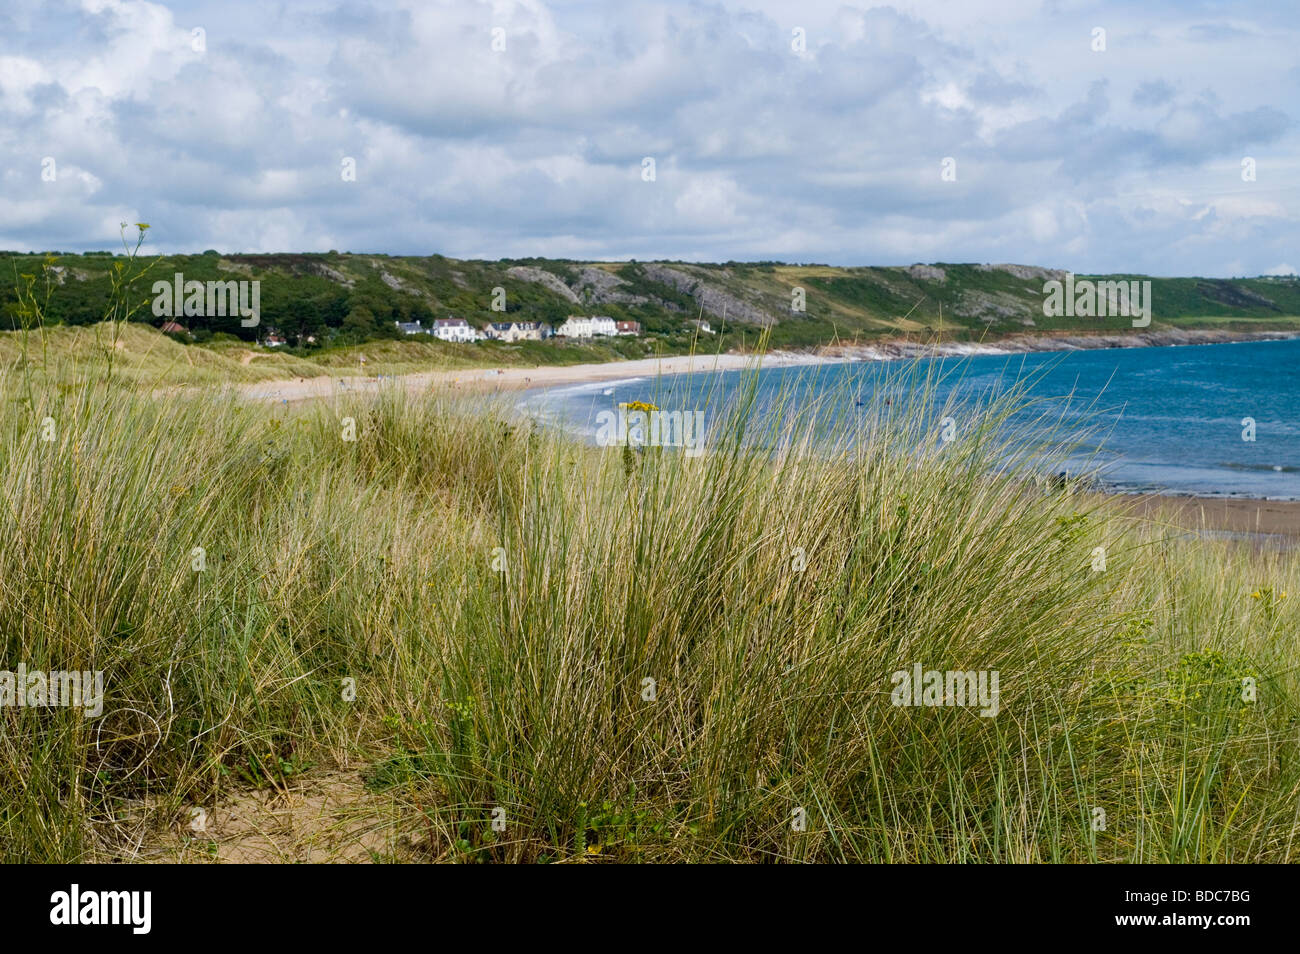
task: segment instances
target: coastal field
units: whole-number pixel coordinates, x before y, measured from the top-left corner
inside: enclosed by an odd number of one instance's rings
[[[103,671],[103,711],[12,706],[0,709],[0,852],[8,861],[804,861],[1293,862],[1300,859],[1300,689],[1296,675],[1300,576],[1289,550],[1185,532],[1195,514],[1038,481],[1002,463],[999,426],[1028,395],[1012,390],[941,453],[918,431],[936,391],[921,364],[897,363],[909,401],[871,404],[868,428],[839,441],[816,394],[789,393],[779,413],[757,412],[743,397],[712,409],[708,452],[694,457],[674,448],[590,447],[524,421],[479,388],[460,388],[456,368],[347,388],[276,356],[254,360],[144,338],[125,325],[80,329],[94,344],[73,357],[38,336],[4,336],[0,430],[0,632],[6,658],[34,670]],[[899,698],[897,677],[917,670],[997,674],[997,695],[982,708]],[[325,393],[285,396],[297,376],[331,383]],[[1059,452],[1046,440],[1036,464]]]

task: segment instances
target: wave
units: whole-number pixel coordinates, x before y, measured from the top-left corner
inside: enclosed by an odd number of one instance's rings
[[[1238,462],[1219,462],[1215,465],[1229,470],[1244,471],[1290,473],[1300,472],[1300,466],[1294,465],[1264,464],[1254,464]]]

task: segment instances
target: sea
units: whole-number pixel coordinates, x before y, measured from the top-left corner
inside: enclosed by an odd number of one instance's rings
[[[518,407],[524,413],[595,442],[600,426],[599,414],[626,402],[643,401],[664,408],[722,408],[751,386],[757,408],[781,404],[781,394],[820,397],[843,416],[869,412],[880,392],[899,400],[913,377],[931,377],[935,404],[941,406],[950,399],[985,401],[1013,387],[1023,388],[1036,419],[1053,414],[1071,449],[1062,466],[1071,476],[1084,476],[1109,492],[1300,500],[1300,339],[1023,353],[982,353],[907,360],[909,367],[900,375],[899,361],[871,360],[634,378],[522,391]]]

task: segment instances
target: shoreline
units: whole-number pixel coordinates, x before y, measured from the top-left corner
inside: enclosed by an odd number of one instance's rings
[[[699,372],[744,370],[758,362],[764,367],[801,367],[865,361],[889,361],[920,357],[1014,354],[1126,347],[1162,347],[1293,339],[1300,333],[1284,332],[1170,331],[1128,335],[1021,336],[988,344],[955,342],[932,345],[903,341],[796,351],[681,355],[577,365],[439,370],[392,376],[334,378],[330,376],[269,381],[231,386],[246,400],[291,403],[330,397],[377,392],[382,386],[396,384],[415,392],[444,388],[453,393],[486,394]],[[1115,493],[1103,494],[1134,515],[1189,531],[1248,536],[1263,541],[1270,537],[1300,540],[1300,501],[1278,501],[1257,498]]]
[[[1175,347],[1300,339],[1300,331],[1235,331],[1223,329],[1190,329],[1168,328],[1124,333],[1093,332],[1020,334],[989,342],[946,342],[935,344],[896,340],[860,345],[823,346],[826,353],[844,354],[846,360],[894,360],[932,356],[1009,355],[1032,353],[1155,347]]]
[[[1236,332],[1232,331],[1164,329],[1158,331],[1127,334],[1019,335],[992,342],[945,342],[929,344],[898,339],[862,345],[829,345],[806,351],[776,350],[763,353],[701,353],[584,364],[436,370],[398,375],[291,378],[234,385],[246,399],[297,401],[377,389],[383,381],[399,381],[413,391],[441,385],[464,391],[509,391],[684,373],[743,370],[758,362],[765,368],[932,358],[1149,347],[1172,347],[1296,339],[1300,331]]]

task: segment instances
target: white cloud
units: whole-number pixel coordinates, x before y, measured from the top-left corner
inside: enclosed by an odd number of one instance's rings
[[[1300,194],[1294,186],[1300,130],[1292,116],[1300,84],[1293,54],[1300,31],[1282,3],[1231,3],[1211,17],[1163,0],[1148,7],[1077,0],[904,0],[863,10],[829,0],[614,5],[508,0],[303,1],[289,6],[239,0],[164,4],[130,0],[83,0],[50,17],[42,6],[17,0],[0,24],[0,248],[99,248],[115,241],[118,221],[143,217],[163,250],[289,250],[318,248],[500,256],[768,258],[896,265],[925,259],[1023,261],[1100,271],[1216,274],[1226,265],[1261,273],[1300,242]],[[1089,51],[1090,29],[1100,23],[1109,31],[1106,53]],[[1257,158],[1259,182],[1240,181],[1241,156]],[[939,159],[957,157],[958,182],[940,181]],[[40,182],[41,157],[58,160],[59,182]],[[659,180],[641,182],[640,159],[656,156]],[[357,182],[338,176],[343,155],[358,160]],[[789,47],[795,26],[806,30],[806,55]],[[191,49],[193,28],[206,30],[206,52]],[[506,50],[493,52],[491,28],[504,28]]]

